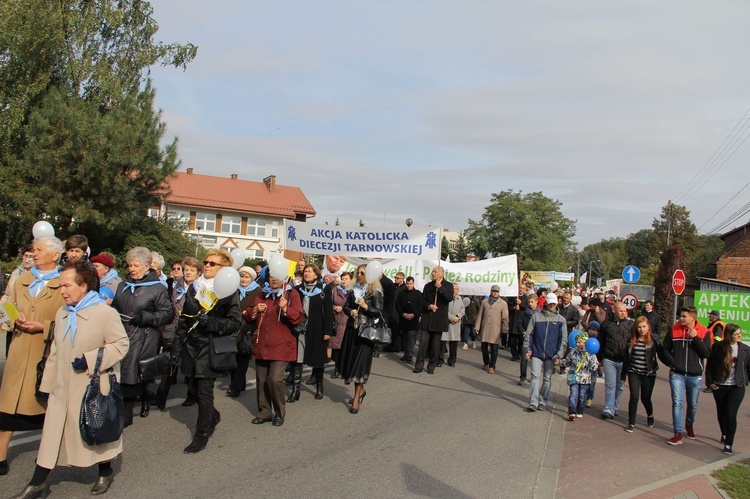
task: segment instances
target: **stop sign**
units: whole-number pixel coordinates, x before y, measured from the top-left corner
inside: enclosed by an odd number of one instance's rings
[[[674,273],[672,279],[672,289],[676,295],[681,295],[685,291],[686,285],[686,278],[685,274],[682,269],[677,269]]]

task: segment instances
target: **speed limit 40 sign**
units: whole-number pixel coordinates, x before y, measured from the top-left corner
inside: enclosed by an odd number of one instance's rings
[[[626,294],[621,297],[621,300],[625,306],[628,311],[633,310],[637,308],[639,304],[638,298],[633,294]]]

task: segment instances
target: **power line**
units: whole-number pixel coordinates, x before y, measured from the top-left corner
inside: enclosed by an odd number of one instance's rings
[[[732,145],[736,143],[739,138],[746,130],[741,130],[748,126],[750,111],[749,107],[732,129],[703,166],[680,192],[675,199],[675,202],[679,201],[687,196],[690,192],[698,189],[702,183],[702,180],[720,159]],[[747,138],[745,138],[740,145],[741,146]],[[735,133],[738,129],[743,131]],[[729,157],[735,153],[733,151]]]
[[[704,226],[711,220],[720,212],[732,201],[746,188],[750,185],[750,183],[748,183],[741,189],[730,199],[699,227],[698,228],[697,230],[699,230]]]
[[[748,213],[750,213],[750,201],[744,205],[711,230],[708,234],[714,234],[725,228],[734,222]]]

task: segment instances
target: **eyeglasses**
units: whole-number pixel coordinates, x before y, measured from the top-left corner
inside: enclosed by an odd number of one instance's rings
[[[357,275],[365,275],[365,272],[357,272]]]
[[[203,261],[204,266],[208,266],[213,267],[219,266],[221,267],[226,266],[223,264],[211,261]]]
[[[172,270],[175,271],[180,271],[183,269],[180,267],[172,267]]]

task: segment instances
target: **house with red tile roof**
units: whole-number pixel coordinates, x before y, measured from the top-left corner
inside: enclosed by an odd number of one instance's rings
[[[199,241],[205,248],[244,249],[248,259],[259,258],[268,260],[272,254],[279,253],[285,254],[281,238],[284,219],[299,221],[315,216],[316,212],[305,195],[299,187],[276,184],[276,175],[271,175],[260,181],[239,180],[237,173],[225,178],[194,173],[193,168],[188,168],[186,172],[179,172],[169,180],[169,193],[164,196],[160,203],[149,208],[149,215],[173,218],[182,221],[186,228],[184,232]],[[300,256],[296,252],[284,255],[290,259],[296,259]]]

